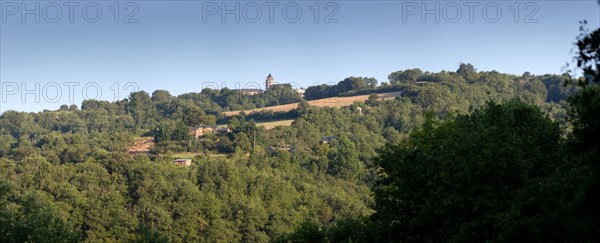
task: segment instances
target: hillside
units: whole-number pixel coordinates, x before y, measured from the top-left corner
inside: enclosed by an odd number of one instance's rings
[[[39,218],[49,220],[39,223],[53,234],[62,233],[61,238],[72,237],[80,241],[134,241],[151,236],[170,239],[174,242],[268,242],[290,233],[307,222],[313,222],[322,227],[330,227],[347,218],[359,219],[374,214],[373,186],[379,175],[374,159],[385,146],[409,139],[411,132],[421,127],[430,111],[440,121],[482,107],[490,100],[503,101],[517,97],[541,108],[553,118],[565,120],[564,99],[570,93],[560,85],[561,76],[512,75],[493,72],[424,72],[414,80],[404,79],[405,74],[391,75],[390,82],[374,88],[361,84],[340,89],[346,82],[322,90],[368,93],[379,89],[381,99],[365,102],[370,95],[328,98],[310,101],[306,109],[294,110],[298,105],[294,92],[273,92],[254,95],[241,95],[233,90],[211,90],[174,96],[163,90],[131,93],[127,99],[116,102],[86,100],[78,107],[33,113],[6,111],[0,117],[0,167],[5,168],[0,174],[0,225],[8,232],[22,232]],[[196,140],[189,136],[189,126],[217,123],[231,127],[231,132],[213,133]],[[193,159],[190,167],[175,166],[172,157]],[[261,111],[290,111],[280,116]],[[156,143],[150,138],[139,137],[149,134],[159,135]],[[337,109],[358,102],[357,107]],[[251,115],[233,116],[243,110]],[[385,93],[381,90],[404,90]]]

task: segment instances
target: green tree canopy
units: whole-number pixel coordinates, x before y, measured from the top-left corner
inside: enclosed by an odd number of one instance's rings
[[[384,240],[435,241],[473,241],[529,239],[540,240],[549,236],[543,234],[550,232],[545,224],[551,215],[545,213],[548,198],[543,184],[556,169],[560,161],[560,130],[558,125],[547,117],[537,108],[519,101],[512,101],[505,104],[489,102],[487,106],[468,115],[461,115],[450,121],[436,124],[430,118],[422,129],[413,133],[409,139],[397,145],[387,146],[376,160],[376,164],[382,167],[382,176],[374,189],[377,213],[373,217]],[[531,228],[540,229],[543,233],[530,232]]]

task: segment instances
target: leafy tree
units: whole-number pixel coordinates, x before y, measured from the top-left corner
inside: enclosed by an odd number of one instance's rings
[[[378,97],[380,96],[375,93],[371,94],[370,94],[367,100],[367,101],[364,102],[369,105],[374,106],[378,104],[380,98]]]
[[[512,101],[503,105],[488,101],[487,106],[468,115],[459,116],[453,120],[439,124],[427,121],[422,129],[412,134],[410,139],[399,144],[385,147],[375,161],[382,168],[383,172],[374,189],[377,213],[373,216],[382,240],[437,241],[461,241],[514,240],[518,239],[543,240],[552,239],[552,214],[548,211],[552,206],[551,195],[544,186],[561,163],[560,138],[560,128],[537,108],[518,101]],[[534,228],[539,231],[530,232]]]
[[[269,105],[273,105],[286,104],[297,102],[300,101],[300,95],[296,92],[290,84],[280,84],[278,85],[272,86],[266,93],[265,95],[269,95],[273,97],[275,102],[269,102],[268,106]]]
[[[137,242],[154,243],[166,243],[170,242],[169,237],[154,229],[148,226],[146,226],[142,225],[139,230],[140,234],[139,238]]]
[[[374,88],[375,85],[376,87],[377,81],[373,78],[353,77],[349,77],[339,82],[335,87],[336,93],[341,94],[341,93],[345,93],[351,91],[355,91],[362,90],[368,88]]]
[[[294,233],[285,236],[278,239],[276,242],[304,242],[309,243],[316,242],[314,243],[321,242],[325,242],[325,238],[326,234],[320,225],[313,222],[307,221],[295,230]]]
[[[568,99],[571,106],[569,112],[573,126],[573,132],[570,141],[575,158],[578,163],[564,169],[571,172],[576,171],[574,175],[566,172],[564,176],[566,178],[577,176],[579,180],[568,180],[575,185],[564,189],[576,191],[577,198],[568,204],[570,210],[568,214],[564,215],[568,224],[575,225],[575,229],[570,233],[575,234],[576,230],[579,235],[578,240],[592,240],[600,237],[600,210],[597,205],[600,205],[600,193],[598,189],[600,185],[600,157],[598,137],[600,136],[600,89],[598,85],[600,81],[600,28],[590,32],[584,27],[587,22],[583,21],[581,29],[582,33],[577,39],[576,45],[577,49],[575,60],[577,67],[583,71],[583,78],[576,80],[571,78],[570,83],[576,83],[579,87],[579,91]]]
[[[60,215],[58,211],[54,208],[53,203],[51,198],[43,193],[31,192],[23,198],[22,207],[9,219],[13,222],[3,224],[9,228],[2,229],[9,231],[1,236],[3,242],[76,242],[78,235]]]
[[[306,113],[310,107],[310,104],[304,99],[300,101],[298,105],[298,113],[301,115]]]
[[[245,151],[249,150],[252,146],[252,141],[251,143],[250,139],[245,133],[241,132],[235,135],[234,144],[236,150]]]
[[[309,100],[319,99],[343,95],[352,94],[360,91],[371,90],[375,89],[377,85],[377,81],[375,78],[361,77],[348,77],[334,85],[330,85],[324,84],[317,86],[312,86],[308,87],[304,95],[304,99]]]
[[[476,70],[472,64],[466,63],[460,63],[460,65],[456,72],[458,74],[462,76],[466,79],[476,73]]]
[[[419,69],[409,69],[402,71],[398,71],[391,73],[388,77],[389,82],[394,85],[399,84],[407,84],[416,82],[418,78],[422,76],[423,72]]]
[[[157,128],[154,135],[154,141],[158,143],[171,140],[172,129],[170,125],[167,123],[161,123]]]
[[[169,91],[163,90],[157,90],[153,92],[151,98],[152,101],[158,103],[163,103],[169,101],[172,97]]]
[[[329,157],[330,163],[328,169],[328,173],[335,176],[348,180],[355,180],[360,179],[364,171],[363,164],[359,161],[358,157],[358,153],[354,144],[346,136],[342,136],[339,140],[339,143],[334,150],[330,150]]]
[[[313,100],[318,99],[335,96],[335,89],[326,84],[320,84],[322,85],[308,87],[305,92],[304,97],[307,100]]]
[[[176,125],[173,131],[172,135],[172,139],[175,141],[187,141],[191,139],[191,137],[189,134],[189,128],[183,121],[179,121]]]
[[[148,108],[150,107],[151,101],[149,94],[144,91],[139,91],[130,94],[129,99],[129,103],[127,104],[127,108],[128,112],[130,112],[136,123],[136,125],[139,129],[145,125],[144,123],[148,117]]]

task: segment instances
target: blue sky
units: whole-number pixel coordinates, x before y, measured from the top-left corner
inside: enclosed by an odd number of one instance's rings
[[[62,104],[80,104],[84,97],[107,100],[124,99],[133,88],[150,92],[159,89],[169,90],[174,95],[190,92],[198,92],[204,87],[226,86],[230,88],[251,83],[263,84],[265,77],[271,72],[278,83],[292,83],[302,87],[325,83],[334,83],[350,76],[368,76],[384,82],[390,72],[418,67],[426,71],[455,70],[461,61],[471,63],[479,70],[521,74],[527,70],[535,74],[561,73],[563,65],[571,59],[573,43],[579,32],[579,20],[587,19],[591,28],[599,26],[599,10],[597,1],[456,1],[269,1],[141,1],[123,2],[109,1],[81,2],[68,6],[63,1],[1,1],[0,12],[0,79],[1,85],[0,110],[38,111],[57,108]],[[96,15],[96,8],[101,9],[102,15]]]

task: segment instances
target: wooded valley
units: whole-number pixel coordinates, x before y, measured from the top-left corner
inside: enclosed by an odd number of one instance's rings
[[[33,113],[6,111],[0,116],[0,242],[66,242],[89,241],[178,242],[323,242],[454,241],[593,241],[600,238],[598,128],[600,124],[600,94],[597,62],[600,31],[595,31],[578,38],[578,65],[587,75],[581,78],[564,75],[505,74],[495,71],[478,72],[473,65],[464,63],[455,70],[434,73],[415,69],[392,72],[385,83],[366,77],[349,77],[334,85],[309,86],[303,99],[288,86],[279,86],[261,94],[245,95],[235,90],[205,90],[174,96],[165,90],[131,92],[128,98],[116,102],[85,100],[80,107],[63,105],[59,109]],[[306,100],[353,95],[370,95],[367,100],[339,108],[311,106]],[[208,134],[200,139],[190,137],[189,128],[201,124],[227,126],[230,132]],[[300,102],[297,109],[280,112],[267,111],[227,116],[222,112],[244,110]],[[155,143],[149,154],[131,155],[128,150],[139,137],[152,137]],[[172,163],[179,153],[192,154],[192,166],[180,166]],[[292,119],[291,125],[265,129],[256,123]],[[381,100],[377,93],[403,91],[399,98]]]

